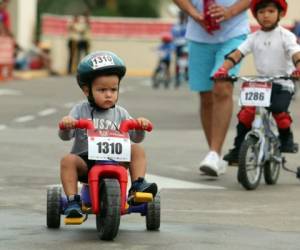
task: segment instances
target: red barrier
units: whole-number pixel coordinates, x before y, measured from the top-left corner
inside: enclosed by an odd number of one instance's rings
[[[91,25],[91,32],[94,37],[123,37],[146,38],[160,38],[161,34],[165,33],[170,32],[172,26],[174,22],[167,20],[151,18],[103,18],[93,17],[90,19]],[[44,35],[67,36],[68,32],[68,23],[71,17],[65,16],[59,16],[46,14],[42,16],[42,31]],[[260,27],[256,24],[251,25],[251,32],[255,31]],[[286,28],[290,29],[292,26],[285,26]]]
[[[160,19],[132,18],[91,18],[91,32],[93,36],[107,37],[128,37],[151,38],[159,38],[162,33],[169,32],[174,22],[168,21],[164,21]],[[42,20],[42,31],[44,35],[55,35],[59,36],[64,35],[66,36],[68,32],[68,23],[71,17],[63,16],[47,15],[43,15]]]
[[[0,50],[0,81],[3,80],[7,80],[11,78],[12,78],[13,65],[13,61],[14,45],[13,40],[9,37],[0,37],[0,45],[1,43]]]

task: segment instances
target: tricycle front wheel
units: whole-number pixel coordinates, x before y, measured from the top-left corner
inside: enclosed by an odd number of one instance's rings
[[[98,233],[101,240],[113,240],[116,236],[118,232],[119,228],[121,212],[120,214],[120,200],[121,202],[120,193],[120,187],[119,183],[117,179],[102,179],[100,183],[100,213],[96,215],[96,224]]]

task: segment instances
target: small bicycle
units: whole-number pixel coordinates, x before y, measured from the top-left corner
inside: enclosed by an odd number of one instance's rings
[[[133,197],[134,205],[127,204],[127,188],[128,176],[127,169],[119,162],[130,162],[130,140],[127,132],[133,129],[140,130],[142,129],[136,120],[128,120],[122,121],[119,131],[109,130],[95,130],[92,121],[88,120],[78,120],[76,124],[76,128],[87,129],[88,143],[89,159],[96,160],[96,163],[89,172],[88,177],[88,183],[83,183],[81,188],[82,208],[85,217],[79,218],[65,218],[65,224],[70,225],[78,225],[83,223],[88,218],[88,214],[96,214],[96,226],[100,239],[105,240],[113,240],[118,233],[120,221],[120,216],[133,213],[139,213],[146,218],[146,226],[147,230],[158,230],[160,226],[160,195],[158,194],[154,197],[149,193],[136,192]],[[62,195],[62,191],[60,186],[50,186],[47,191],[47,226],[50,228],[60,228],[60,218],[67,206],[67,199],[65,195]],[[151,131],[153,126],[148,126],[147,131]]]
[[[176,62],[176,72],[175,87],[179,87],[180,86],[184,83],[188,81],[188,49],[186,45],[182,48],[182,50]]]
[[[162,59],[166,57],[165,56],[166,52],[162,51],[159,51],[159,62],[157,67],[154,72],[152,76],[152,86],[153,88],[157,88],[161,85],[162,85],[166,88],[168,88],[170,83],[170,77],[168,73],[168,68],[167,63]]]
[[[277,183],[281,167],[288,171],[293,172],[300,176],[299,171],[295,172],[286,168],[285,165],[285,159],[281,153],[280,146],[279,134],[276,123],[271,113],[265,108],[270,106],[272,85],[274,81],[279,79],[288,80],[293,79],[289,76],[264,77],[254,76],[250,76],[246,77],[233,77],[232,80],[235,81],[239,79],[242,80],[242,85],[240,99],[240,104],[243,106],[252,106],[256,107],[255,119],[252,123],[252,129],[247,134],[244,141],[241,146],[239,154],[239,162],[237,178],[244,188],[248,190],[255,190],[260,183],[262,172],[264,173],[265,184],[272,185]],[[298,152],[298,144],[294,144],[294,153]]]

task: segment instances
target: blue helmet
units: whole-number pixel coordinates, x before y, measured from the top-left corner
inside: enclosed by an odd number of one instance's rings
[[[122,59],[112,52],[108,51],[97,51],[91,53],[83,58],[80,62],[77,68],[77,80],[78,84],[81,88],[85,85],[90,85],[96,77],[103,75],[117,75],[121,81],[126,72],[126,67]]]

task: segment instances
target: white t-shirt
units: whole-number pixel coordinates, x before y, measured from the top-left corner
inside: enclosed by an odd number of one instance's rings
[[[300,46],[297,42],[294,34],[288,30],[278,25],[274,30],[267,32],[259,30],[249,35],[247,39],[237,48],[244,55],[251,53],[253,53],[254,61],[256,69],[258,75],[266,76],[270,76],[287,75],[291,74],[295,68],[292,59],[292,57],[295,53],[300,52]],[[294,87],[292,81],[278,80],[280,84],[287,87],[288,89],[293,90]]]

